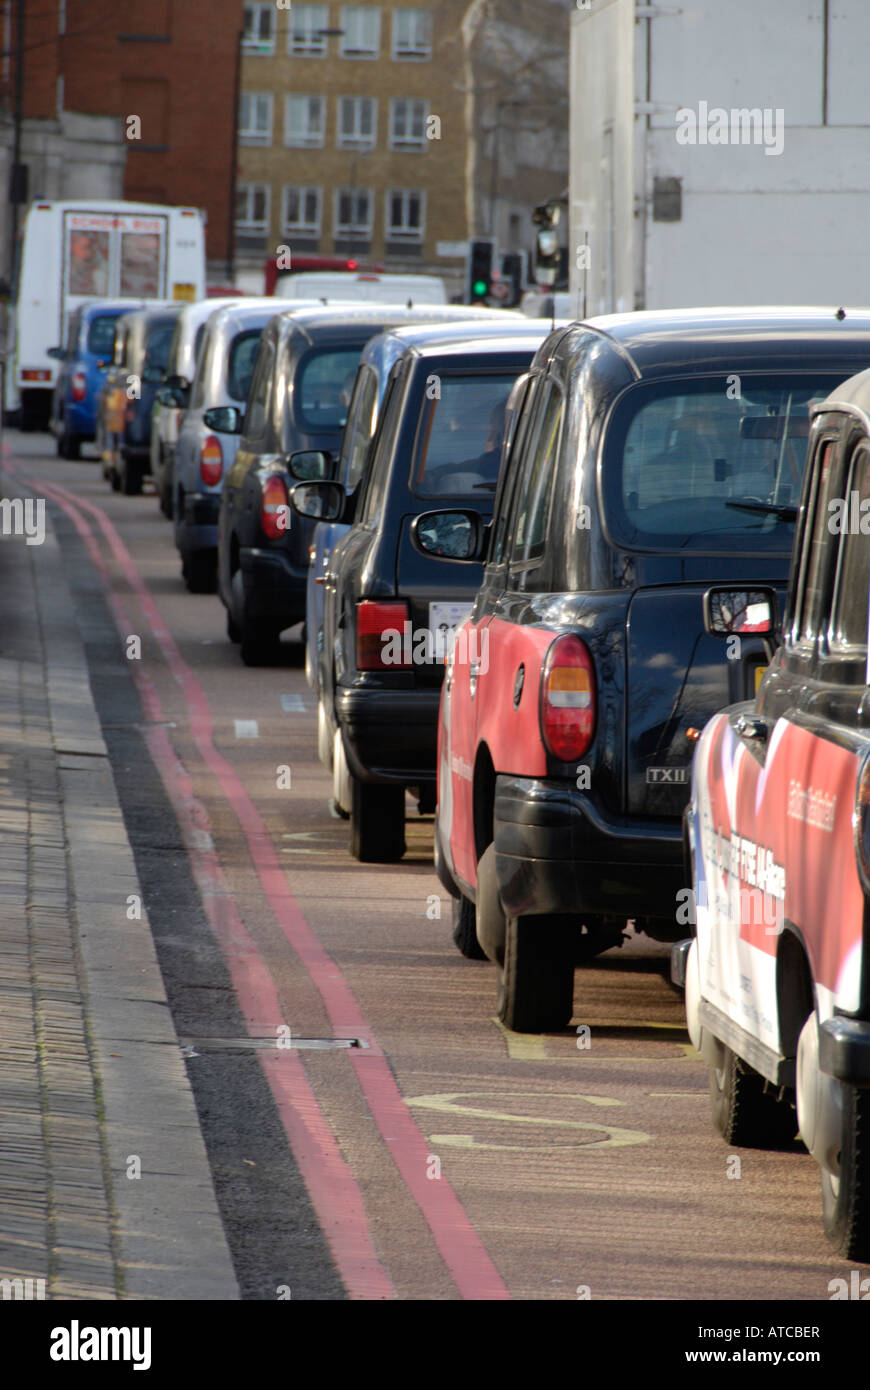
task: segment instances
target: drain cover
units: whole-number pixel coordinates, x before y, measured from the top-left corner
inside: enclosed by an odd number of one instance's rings
[[[370,1044],[359,1038],[305,1038],[292,1035],[286,1039],[270,1035],[262,1037],[249,1036],[233,1037],[185,1037],[179,1039],[183,1051],[188,1055],[195,1055],[202,1052],[226,1050],[233,1051],[245,1051],[255,1049],[276,1049],[280,1051],[368,1048]]]

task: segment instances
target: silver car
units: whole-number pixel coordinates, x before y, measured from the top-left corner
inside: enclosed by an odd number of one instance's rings
[[[161,510],[169,519],[172,515],[174,454],[181,418],[187,406],[199,351],[207,320],[217,309],[240,302],[238,297],[216,297],[197,301],[185,306],[180,312],[170,346],[166,375],[152,407],[151,432],[151,469]]]
[[[175,542],[181,556],[183,577],[191,592],[211,592],[215,589],[218,521],[222,483],[238,448],[239,432],[226,432],[222,413],[230,406],[243,414],[261,333],[272,316],[286,310],[286,304],[271,298],[236,301],[211,313],[206,322],[187,409],[182,418],[174,453],[172,496]]]

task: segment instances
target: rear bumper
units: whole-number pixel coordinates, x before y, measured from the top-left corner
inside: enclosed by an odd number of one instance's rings
[[[240,552],[240,566],[243,578],[246,619],[280,621],[285,628],[304,620],[307,568],[294,566],[283,552],[244,547]]]
[[[502,904],[509,916],[583,913],[672,918],[676,935],[677,894],[684,885],[681,823],[611,816],[588,796],[561,781],[501,775],[497,778],[494,819],[497,876]]]
[[[221,498],[220,493],[210,494],[185,493],[183,512],[178,519],[176,529],[176,543],[178,550],[185,553],[204,549],[216,549],[218,544],[218,524]]]
[[[434,786],[436,778],[437,722],[441,688],[396,690],[382,688],[338,687],[335,693],[335,712],[342,729],[349,766],[354,776],[363,781]]]
[[[95,438],[96,428],[96,415],[93,405],[75,403],[70,401],[65,401],[62,408],[63,414],[63,422],[71,435],[75,436],[84,441],[91,441]],[[63,430],[63,424],[60,424],[59,431]]]

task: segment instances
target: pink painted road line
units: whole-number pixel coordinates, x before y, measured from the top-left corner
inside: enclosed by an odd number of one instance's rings
[[[231,764],[214,746],[212,717],[205,691],[182,657],[116,528],[100,508],[54,484],[49,491],[60,501],[60,495],[95,518],[126,581],[136,595],[168,667],[181,688],[190,713],[191,731],[199,754],[216,777],[244,832],[252,862],[275,919],[318,990],[336,1034],[353,1034],[369,1041],[370,1049],[349,1049],[347,1054],[385,1144],[428,1225],[457,1289],[466,1300],[506,1299],[511,1296],[453,1189],[444,1177],[435,1184],[426,1178],[428,1142],[404,1102],[397,1084],[359,1004],[338,965],[330,958],[305,918],[288,886],[286,874],[261,816]],[[45,484],[28,484],[48,492]]]
[[[298,1053],[276,1048],[275,1053],[257,1052],[289,1142],[340,1275],[352,1298],[368,1300],[393,1299],[396,1291],[379,1261],[360,1189],[312,1089]],[[153,727],[144,732],[150,755],[177,815],[203,906],[225,959],[251,1036],[275,1035],[283,1021],[278,994],[267,967],[236,908],[211,839],[206,808],[194,797],[191,779],[175,753],[165,729]],[[77,528],[106,587],[108,601],[122,638],[133,632],[124,607],[111,588],[111,576],[93,534],[64,489],[41,482],[39,490],[62,507]],[[134,663],[131,667],[148,720],[163,721],[163,706],[148,676]]]

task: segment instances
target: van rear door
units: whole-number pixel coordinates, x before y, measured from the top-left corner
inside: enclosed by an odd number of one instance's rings
[[[60,342],[65,340],[70,315],[86,300],[97,298],[161,299],[165,297],[167,261],[167,216],[162,214],[123,214],[82,210],[65,210],[63,219],[62,314]]]

